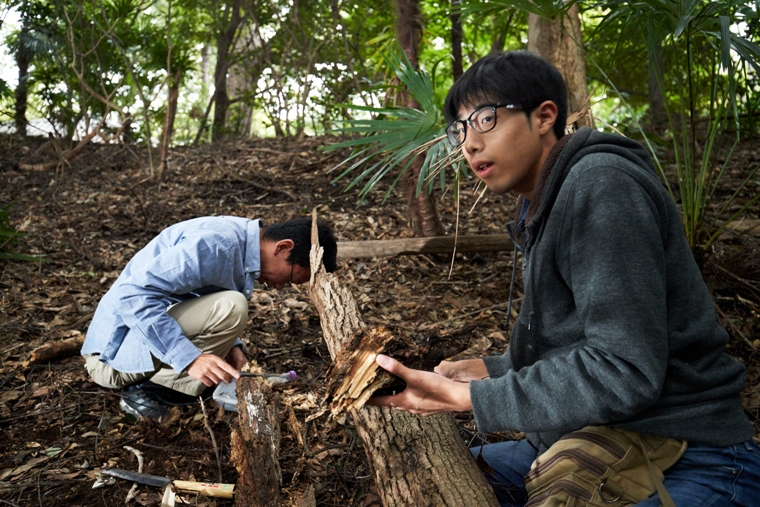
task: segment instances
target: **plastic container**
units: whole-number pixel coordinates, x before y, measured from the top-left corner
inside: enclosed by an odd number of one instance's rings
[[[213,399],[218,403],[223,406],[226,411],[237,411],[236,383],[234,379],[231,383],[220,382],[213,393]]]
[[[219,383],[213,394],[213,399],[228,411],[237,411],[236,381],[234,380],[230,383],[223,382]],[[296,371],[291,371],[281,374],[267,374],[261,375],[271,384],[275,384],[291,382],[296,380],[297,376]]]

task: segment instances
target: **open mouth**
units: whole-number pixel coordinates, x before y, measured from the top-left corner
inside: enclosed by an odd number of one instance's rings
[[[484,164],[479,164],[474,170],[478,173],[482,173],[487,171],[494,164],[490,163],[482,163]]]

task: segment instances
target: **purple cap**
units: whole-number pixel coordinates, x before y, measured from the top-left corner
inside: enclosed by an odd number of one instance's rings
[[[292,370],[286,374],[290,382],[292,382],[296,380],[297,376],[296,372]]]

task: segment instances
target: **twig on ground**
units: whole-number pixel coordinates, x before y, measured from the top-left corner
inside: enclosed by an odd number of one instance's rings
[[[144,462],[142,453],[138,450],[130,446],[125,445],[124,449],[128,450],[135,454],[137,458],[138,462],[138,468],[137,472],[142,474],[143,470],[143,464]],[[125,499],[125,504],[129,504],[129,502],[135,499],[138,486],[138,482],[134,482]]]
[[[218,482],[223,484],[222,468],[220,456],[214,433],[209,423],[207,414],[203,400],[200,396],[199,398],[201,407],[204,419],[204,425],[210,436],[217,461],[218,467],[218,476],[219,474]]]
[[[99,459],[97,450],[100,433],[102,426],[103,421],[106,411],[106,401],[104,397],[103,404],[103,409],[97,428],[94,445],[93,451],[94,457],[96,462],[99,462]]]
[[[184,449],[176,447],[164,446],[159,446],[148,444],[140,441],[139,445],[150,448],[155,449],[161,450],[166,452],[185,453],[187,454],[192,453],[206,453],[208,449]]]

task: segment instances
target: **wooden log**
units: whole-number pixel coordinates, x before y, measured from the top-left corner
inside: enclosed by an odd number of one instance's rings
[[[280,493],[281,475],[279,460],[280,429],[278,420],[279,402],[278,396],[263,377],[241,377],[237,382],[238,413],[239,417],[231,436],[231,460],[235,465],[239,475],[236,487],[236,507],[279,507],[281,503]],[[261,372],[256,367],[254,371]]]
[[[406,387],[405,381],[380,369],[375,360],[377,354],[382,353],[403,361],[410,368],[425,370],[431,370],[444,359],[454,356],[466,349],[474,326],[469,326],[444,335],[435,332],[431,335],[411,337],[393,333],[383,326],[374,326],[360,330],[354,335],[350,343],[346,343],[334,361],[326,375],[327,387],[322,409],[307,420],[317,418],[329,409],[333,418],[345,412],[363,407],[367,400],[374,394],[390,394],[403,391]]]
[[[48,342],[37,348],[31,351],[29,359],[24,364],[25,367],[31,364],[37,364],[48,363],[55,360],[77,355],[80,351],[84,341],[84,335],[79,335],[74,337],[58,341]]]
[[[422,238],[408,238],[388,240],[354,241],[348,241],[338,242],[337,258],[354,258],[385,257],[398,255],[425,254],[449,254],[453,252],[456,246],[456,252],[488,252],[505,251],[513,249],[513,244],[508,234],[492,234],[488,235],[464,236],[442,236]]]
[[[495,495],[465,445],[451,414],[440,414],[424,417],[391,408],[366,407],[349,410],[364,446],[380,498],[384,506],[438,506],[498,506]],[[362,320],[355,301],[349,291],[341,285],[335,274],[326,272],[322,264],[323,249],[319,248],[315,212],[312,231],[310,297],[318,312],[328,350],[334,360],[359,332],[367,328]]]

